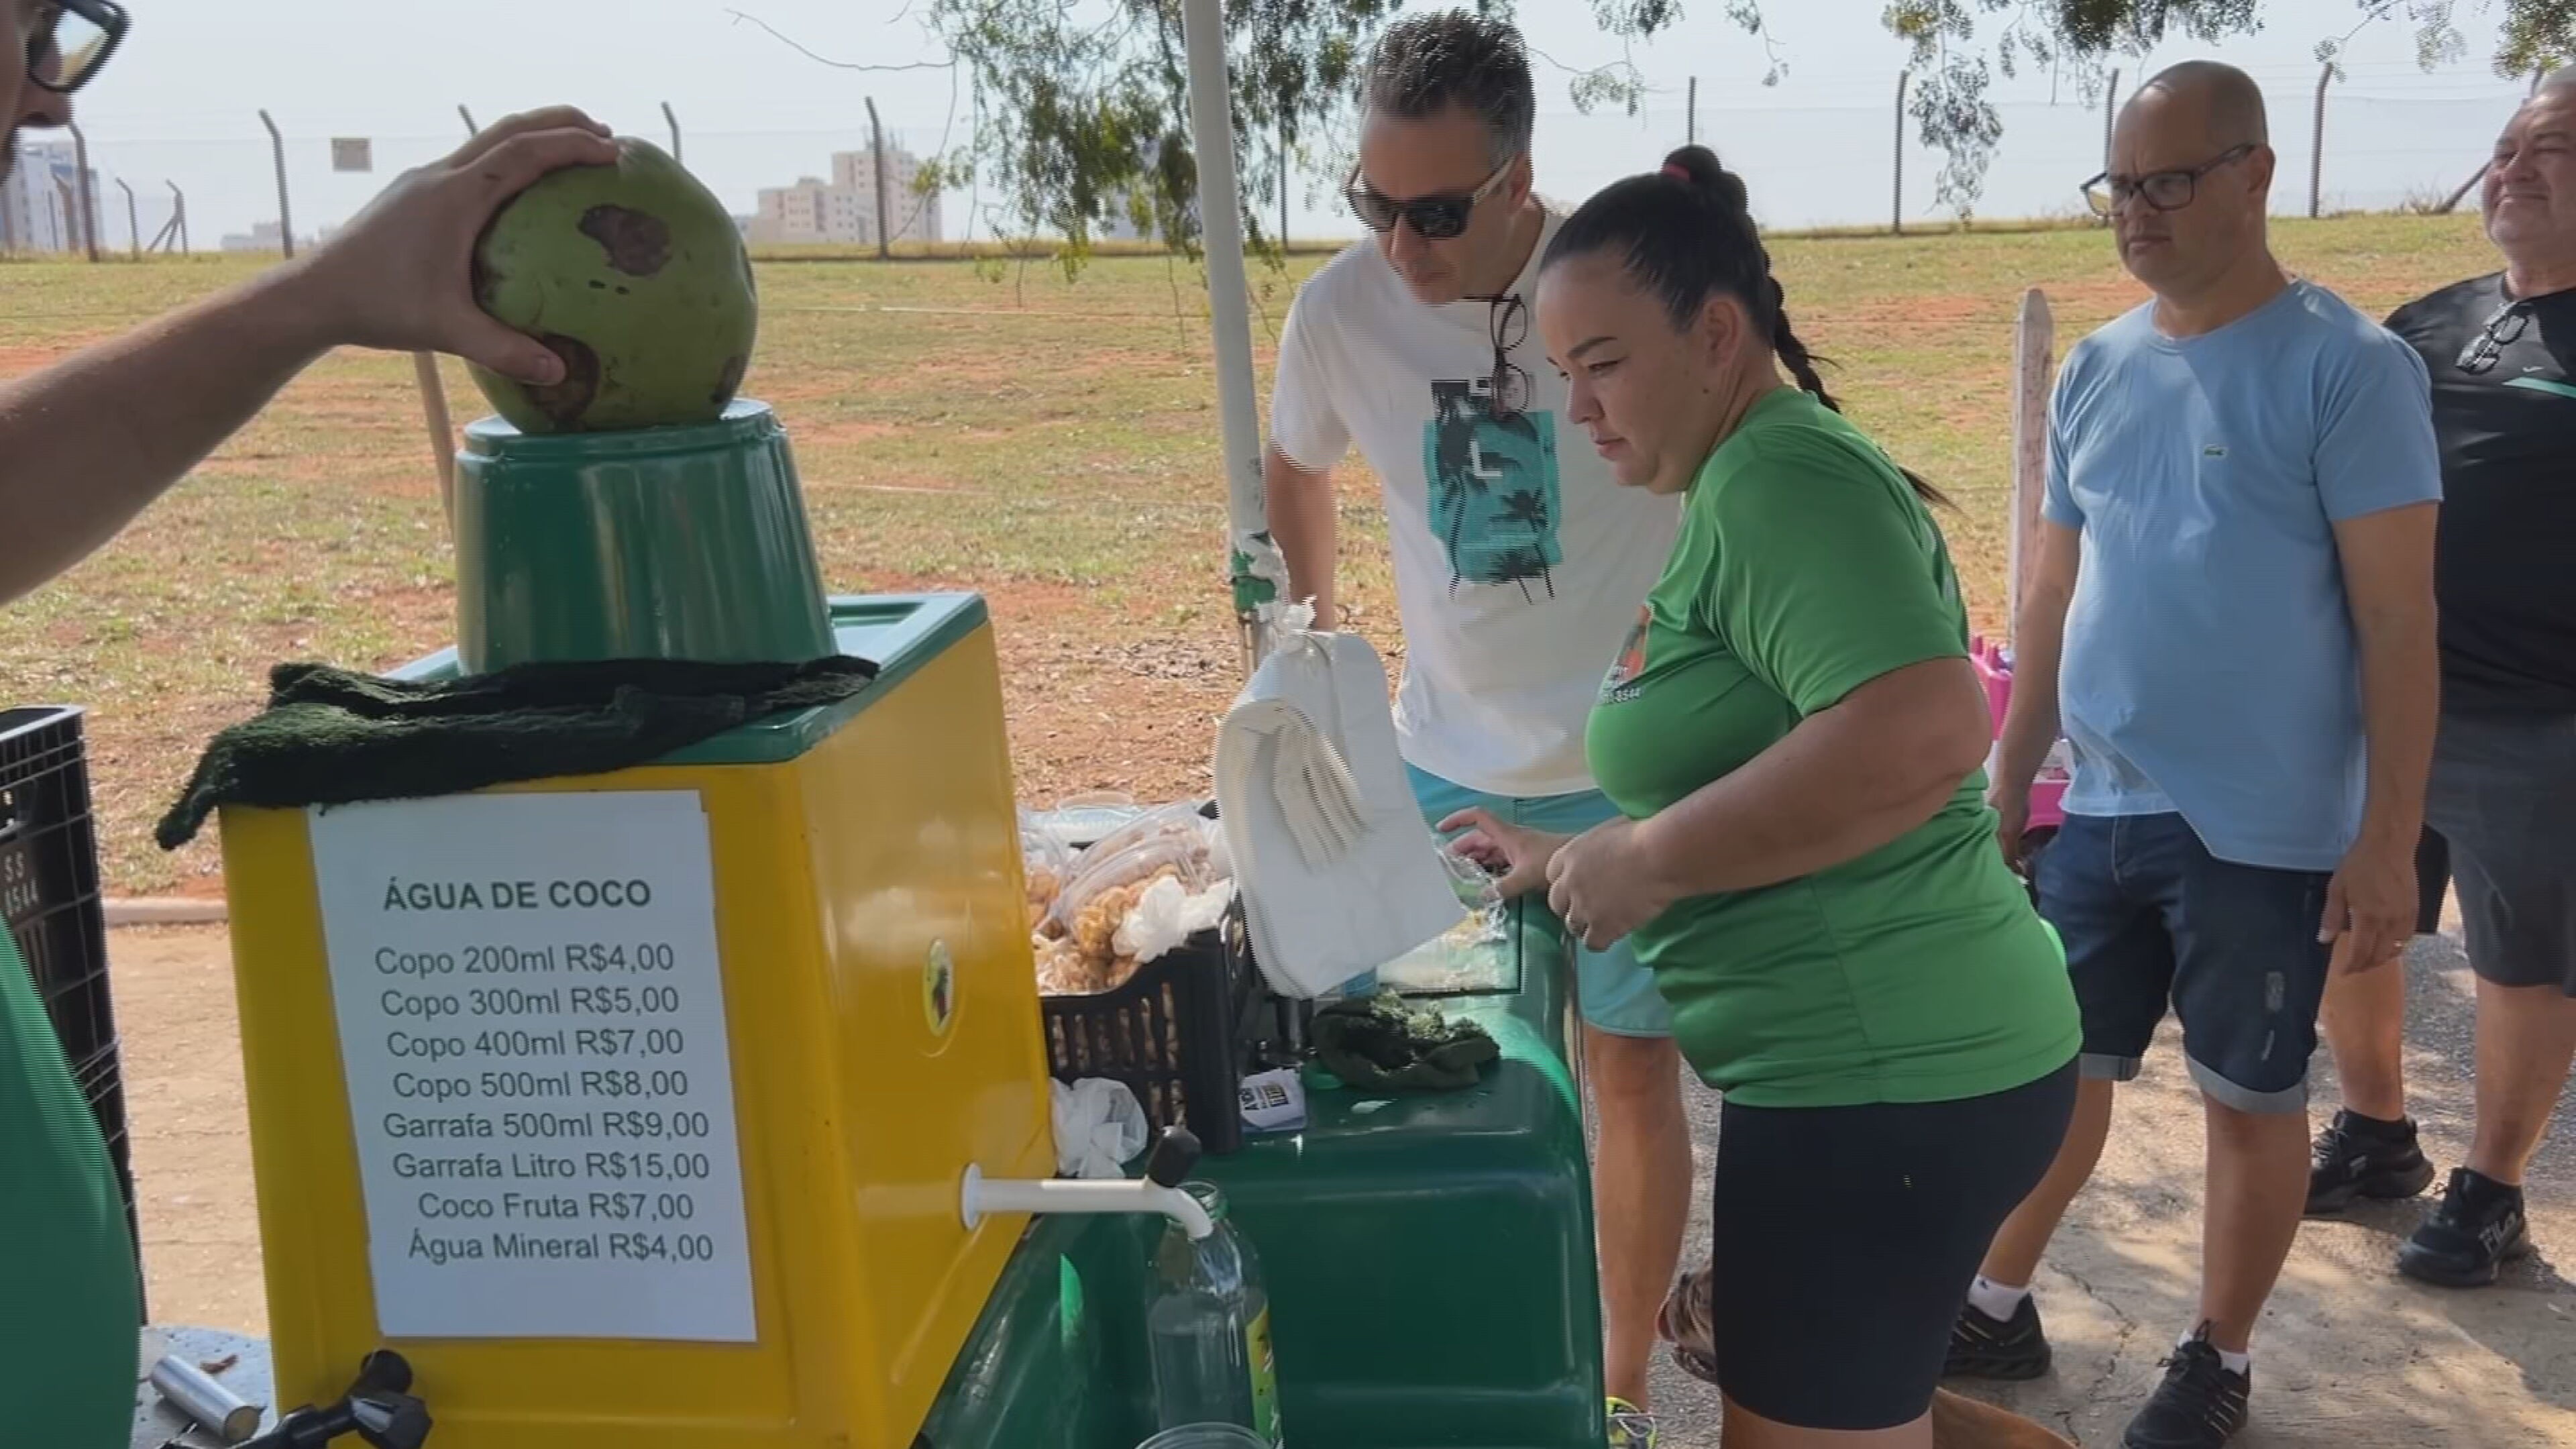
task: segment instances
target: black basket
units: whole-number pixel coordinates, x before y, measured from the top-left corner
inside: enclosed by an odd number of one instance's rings
[[[136,1246],[138,1296],[142,1290],[139,1221],[135,1188],[131,1170],[130,1144],[121,1079],[121,1065],[116,1043],[86,1061],[72,1063],[76,1085],[99,1123],[120,1188],[131,1237]],[[138,1301],[139,1316],[144,1306]]]
[[[1244,1133],[1238,1092],[1246,1053],[1236,1030],[1246,996],[1257,990],[1238,924],[1231,918],[1223,929],[1200,932],[1181,947],[1140,968],[1127,983],[1104,993],[1040,998],[1051,1074],[1064,1082],[1103,1077],[1124,1082],[1136,1095],[1155,1134],[1173,1125],[1186,1126],[1209,1154],[1231,1153],[1240,1147]]]
[[[121,1085],[117,1036],[109,988],[105,929],[80,710],[64,706],[0,710],[0,917],[13,934],[67,1060],[108,1141],[131,1224],[135,1203]]]

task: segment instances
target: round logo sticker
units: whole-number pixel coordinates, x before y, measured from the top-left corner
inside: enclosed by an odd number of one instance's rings
[[[927,1022],[933,1036],[944,1036],[953,1022],[956,1009],[955,969],[951,952],[944,941],[933,941],[923,971],[923,1005]]]

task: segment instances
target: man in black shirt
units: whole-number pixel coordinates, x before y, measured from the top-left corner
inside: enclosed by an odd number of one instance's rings
[[[2444,710],[2427,804],[2427,823],[2448,847],[2477,983],[2476,1129],[2466,1165],[2453,1172],[2441,1203],[2398,1251],[2402,1273],[2450,1287],[2493,1283],[2501,1261],[2527,1249],[2520,1177],[2544,1133],[2576,1052],[2576,73],[2561,71],[2520,109],[2501,135],[2483,187],[2487,232],[2508,263],[2503,272],[2459,283],[2398,309],[2387,325],[2419,350],[2430,371],[2445,490],[2436,557]],[[2404,988],[2400,972],[2342,977],[2327,995],[2326,1031],[2343,1087],[2344,1107],[2314,1145],[2309,1211],[2334,1212],[2358,1197],[2411,1197],[2433,1177],[2405,1114],[2401,1066]]]

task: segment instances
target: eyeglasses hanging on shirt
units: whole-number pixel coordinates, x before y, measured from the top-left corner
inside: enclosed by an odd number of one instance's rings
[[[2528,301],[2509,300],[2488,318],[2480,332],[2460,353],[2455,364],[2458,370],[2469,375],[2483,375],[2494,368],[2505,350],[2521,338],[2528,326],[2531,314]]]
[[[1511,360],[1511,353],[1527,339],[1530,327],[1529,311],[1523,298],[1518,293],[1471,299],[1488,303],[1489,340],[1493,350],[1493,367],[1488,383],[1488,406],[1496,420],[1518,416],[1529,407],[1533,385],[1532,373]]]

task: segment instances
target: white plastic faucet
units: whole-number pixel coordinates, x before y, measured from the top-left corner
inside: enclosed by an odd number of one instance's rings
[[[1204,1207],[1179,1185],[1200,1154],[1199,1142],[1182,1127],[1168,1128],[1149,1157],[1144,1179],[1128,1181],[994,1179],[985,1177],[977,1164],[966,1167],[962,1183],[961,1216],[970,1232],[990,1213],[1073,1214],[1153,1213],[1168,1217],[1194,1241],[1210,1236],[1214,1227]]]

